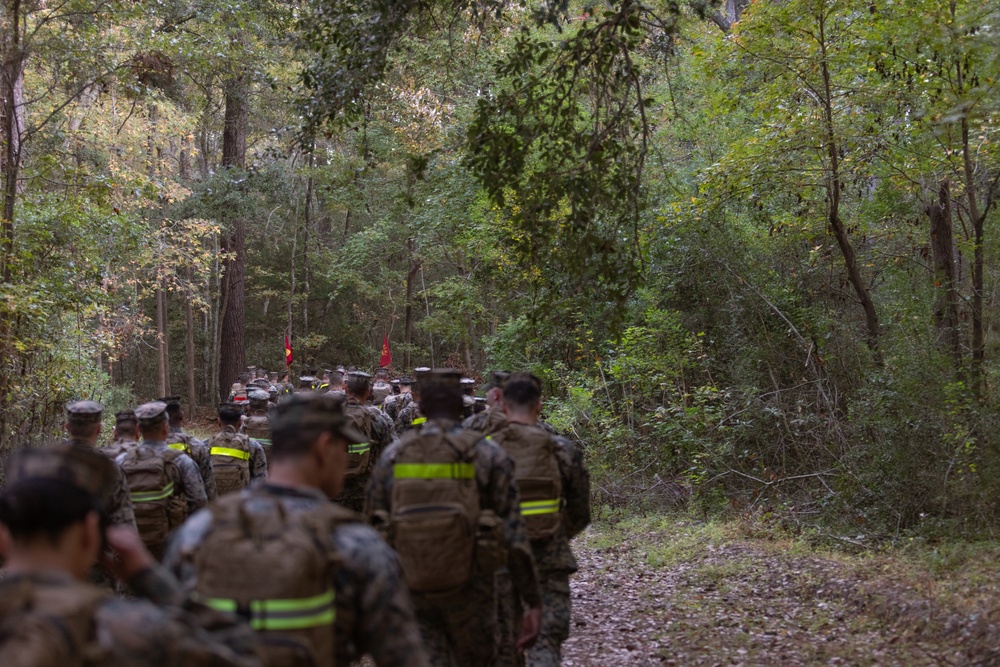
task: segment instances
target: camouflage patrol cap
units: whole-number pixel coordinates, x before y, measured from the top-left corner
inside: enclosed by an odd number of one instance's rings
[[[268,392],[261,389],[254,389],[248,393],[248,399],[252,402],[263,402],[265,403],[269,400],[270,396]]]
[[[348,373],[348,376],[353,378],[360,379],[371,379],[372,375],[363,371],[357,370],[353,370]]]
[[[82,426],[99,423],[102,419],[103,407],[99,402],[88,400],[82,400],[69,403],[66,407],[67,417],[67,422],[76,425]]]
[[[502,389],[511,374],[509,371],[495,370],[490,372],[489,380],[488,384],[489,388],[500,388]]]
[[[401,384],[401,380],[399,379],[394,379],[390,381],[390,384],[394,386],[397,386]]]
[[[160,401],[153,401],[138,406],[135,410],[136,416],[141,426],[154,426],[166,419],[167,404]]]
[[[269,373],[268,374],[268,378],[272,380],[277,380],[279,374],[276,372],[271,372]]]
[[[182,404],[181,403],[181,397],[176,395],[172,396],[168,396],[155,399],[159,402],[166,404],[166,409],[169,414],[175,413],[181,411]]]
[[[369,438],[354,427],[352,421],[343,411],[344,399],[329,393],[303,393],[291,396],[278,404],[270,413],[270,425],[272,433],[272,446],[280,450],[281,432],[318,428],[339,434],[350,443],[360,444],[368,442]]]
[[[133,426],[139,423],[134,410],[124,410],[116,413],[115,418],[116,422],[116,426],[122,426],[126,425]]]
[[[413,385],[415,381],[412,377],[408,376],[402,376],[397,382],[402,386],[408,386]]]
[[[97,499],[104,498],[113,487],[117,477],[115,465],[110,458],[89,447],[58,445],[35,449],[25,449],[15,452],[5,460],[4,469],[8,488],[13,488],[19,483],[43,480],[65,483],[93,496]]]
[[[462,377],[460,381],[460,384],[464,386],[474,385],[476,381],[474,379],[466,377]]]
[[[308,375],[304,375],[299,377],[299,381],[300,385],[307,385],[305,384],[311,385],[315,382],[316,378]]]
[[[229,420],[239,419],[244,413],[243,406],[239,404],[231,402],[225,402],[218,405],[218,415],[220,419]]]
[[[442,386],[459,389],[462,375],[460,371],[454,369],[444,368],[435,369],[425,368],[415,369],[418,374],[418,382],[421,388],[425,388],[429,386]]]

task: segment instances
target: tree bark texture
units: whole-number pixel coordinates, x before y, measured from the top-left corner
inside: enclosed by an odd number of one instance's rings
[[[246,367],[245,312],[245,269],[246,257],[245,222],[238,215],[226,221],[227,229],[223,237],[222,250],[229,255],[225,262],[222,295],[223,306],[221,315],[219,396],[222,401],[228,396],[229,388],[240,376]],[[231,78],[227,83],[225,93],[225,116],[222,164],[223,168],[245,169],[246,139],[249,113],[248,98],[248,87],[242,76]]]
[[[948,181],[942,181],[938,192],[927,207],[927,212],[930,222],[930,236],[934,274],[934,284],[936,292],[934,307],[934,320],[938,333],[938,345],[952,357],[956,371],[960,370],[962,361],[959,335],[958,300],[952,224],[950,187]]]
[[[9,282],[12,274],[12,254],[14,242],[14,219],[16,203],[19,192],[18,180],[21,163],[24,126],[24,65],[26,57],[22,44],[21,26],[23,9],[21,0],[7,0],[4,7],[5,13],[0,30],[0,53],[2,60],[2,71],[0,75],[0,112],[2,116],[0,123],[4,145],[3,161],[0,165],[3,177],[4,197],[2,217],[3,265],[3,282]]]

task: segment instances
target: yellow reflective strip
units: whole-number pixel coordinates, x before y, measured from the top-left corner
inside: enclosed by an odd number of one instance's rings
[[[146,502],[150,502],[167,498],[173,494],[174,488],[173,481],[159,491],[139,491],[130,493],[132,500],[137,503]]]
[[[290,612],[306,610],[310,611],[323,605],[333,604],[335,600],[335,594],[333,590],[330,590],[321,594],[309,598],[291,599],[273,599],[257,600],[251,601],[250,606],[251,610],[255,612]]]
[[[409,464],[394,464],[394,479],[475,479],[475,467],[472,463],[436,464],[421,464],[417,463]]]
[[[198,600],[207,606],[218,611],[235,613],[237,609],[237,604],[235,600],[225,599],[202,598],[198,596]]]
[[[522,516],[528,516],[555,513],[560,511],[561,502],[558,498],[554,500],[530,501],[522,502],[520,505]]]
[[[371,447],[370,443],[361,443],[349,445],[348,449],[348,453],[353,454],[363,454],[370,451]]]
[[[189,447],[184,443],[171,443],[166,446],[171,449],[178,451],[182,451],[187,452]]]
[[[419,417],[421,418],[417,418],[412,421],[412,425],[419,425],[423,424],[427,422],[427,418],[423,417]]]
[[[222,455],[245,460],[249,460],[250,456],[249,452],[236,449],[221,447],[212,447],[210,451],[210,455]]]
[[[336,619],[336,612],[332,608],[323,612],[309,616],[285,618],[266,617],[262,618],[252,618],[250,622],[251,628],[255,630],[272,630],[279,631],[314,628],[334,624]]]

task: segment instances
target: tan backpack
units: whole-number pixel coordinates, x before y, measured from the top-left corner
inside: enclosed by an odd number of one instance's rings
[[[332,543],[332,531],[340,524],[360,521],[360,517],[332,503],[322,503],[306,511],[289,511],[278,497],[253,494],[233,494],[209,506],[213,516],[212,528],[197,550],[194,563],[198,573],[194,596],[212,608],[241,615],[261,637],[268,664],[295,667],[308,665],[335,666],[334,626],[336,621],[335,594],[332,584],[333,573],[342,562]]]
[[[169,533],[183,522],[187,515],[187,504],[174,480],[181,478],[174,463],[182,453],[168,448],[157,449],[144,445],[127,449],[119,458],[120,465],[126,476],[131,497],[138,531],[148,549],[159,561],[162,557]]]
[[[541,540],[554,536],[561,522],[562,498],[562,477],[556,454],[556,443],[550,434],[539,427],[511,423],[489,437],[503,447],[515,462],[515,478],[520,491],[520,509],[525,521],[529,540]]]
[[[250,462],[251,454],[249,438],[228,428],[211,437],[206,444],[209,449],[212,469],[216,483],[218,496],[242,490],[248,487],[250,483]]]
[[[369,473],[374,463],[371,453],[372,443],[350,443],[348,447],[348,461],[346,473],[348,477],[365,475]],[[358,431],[370,437],[375,417],[368,407],[358,403],[346,402],[343,408],[345,413]]]
[[[502,528],[493,511],[482,511],[475,469],[475,444],[483,438],[479,432],[464,430],[456,433],[411,431],[404,435],[393,464],[393,478],[388,533],[390,542],[398,554],[406,583],[412,592],[425,595],[448,594],[461,590],[476,576],[477,564],[480,573],[490,576],[504,562]]]
[[[14,576],[0,584],[0,665],[7,667],[32,667],[55,665],[62,667],[79,667],[106,664],[108,658],[95,639],[94,618],[101,603],[111,595],[108,591],[77,582],[46,585],[25,576]]]

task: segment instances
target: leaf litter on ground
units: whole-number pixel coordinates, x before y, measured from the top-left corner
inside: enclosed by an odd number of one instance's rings
[[[564,646],[563,663],[566,667],[594,667],[608,665],[811,665],[988,666],[1000,664],[1000,578],[994,560],[969,569],[937,574],[925,562],[897,553],[858,556],[816,552],[798,542],[743,537],[733,526],[695,523],[685,518],[656,517],[629,522],[625,527],[593,526],[573,544],[582,568],[572,579],[573,614],[570,637]]]

